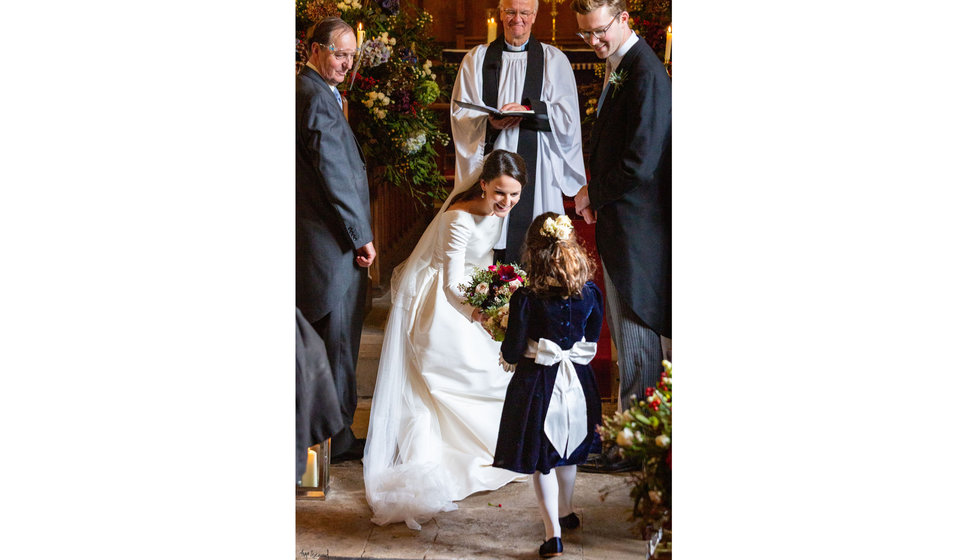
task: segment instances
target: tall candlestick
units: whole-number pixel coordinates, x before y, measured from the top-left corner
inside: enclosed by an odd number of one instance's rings
[[[365,34],[362,23],[360,22],[358,23],[357,38],[357,48],[360,49],[362,45],[364,40]]]
[[[671,48],[672,38],[672,27],[673,26],[669,25],[666,34],[666,46],[665,50],[664,63],[667,64],[670,59]]]
[[[487,42],[492,43],[497,37],[497,24],[494,17],[489,18],[487,23],[488,27],[487,34]]]
[[[306,466],[306,470],[301,479],[301,486],[306,487],[316,487],[318,480],[317,455],[315,451],[308,449],[308,458]]]

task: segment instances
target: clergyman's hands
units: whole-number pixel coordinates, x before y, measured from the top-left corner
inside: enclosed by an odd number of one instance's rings
[[[370,267],[376,257],[376,252],[372,242],[368,242],[367,244],[361,247],[356,250],[356,263],[360,266],[365,268]]]
[[[507,117],[500,119],[495,119],[492,115],[489,118],[489,124],[494,128],[498,130],[502,130],[515,127],[519,125],[522,117]],[[516,103],[509,103],[504,105],[499,110],[503,112],[507,111],[526,110],[523,105]]]
[[[584,185],[574,197],[576,213],[584,218],[587,224],[594,224],[598,220],[594,210],[591,208],[587,185]]]

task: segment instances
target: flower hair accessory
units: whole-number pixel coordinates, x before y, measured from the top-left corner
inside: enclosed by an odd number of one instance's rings
[[[555,219],[550,217],[545,220],[539,233],[544,236],[549,236],[559,240],[567,240],[571,235],[573,228],[571,221],[567,215],[562,215]]]

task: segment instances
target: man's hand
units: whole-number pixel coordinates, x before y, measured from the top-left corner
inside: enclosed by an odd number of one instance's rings
[[[356,250],[356,263],[360,266],[366,268],[371,265],[376,257],[376,252],[372,242],[370,242]]]
[[[594,210],[591,208],[587,185],[584,185],[574,197],[576,213],[584,218],[587,224],[594,224],[598,220]]]
[[[494,128],[498,130],[502,130],[515,127],[519,125],[522,117],[508,117],[500,119],[496,119],[492,116],[489,116],[489,124]],[[501,112],[521,110],[525,110],[524,106],[517,103],[509,103],[499,108]]]

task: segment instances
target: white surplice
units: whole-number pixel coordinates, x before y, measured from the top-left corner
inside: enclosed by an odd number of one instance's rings
[[[535,191],[533,201],[522,200],[522,204],[533,202],[533,217],[549,211],[564,214],[562,194],[573,197],[586,182],[583,158],[577,87],[571,65],[564,53],[550,45],[542,44],[544,62],[541,100],[547,107],[551,132],[538,133],[538,146]],[[454,191],[464,190],[478,180],[485,155],[484,146],[488,121],[487,114],[453,104],[451,110],[451,126],[456,155]],[[469,51],[462,60],[451,98],[482,105],[483,79],[482,69],[488,45],[478,45]],[[527,51],[513,52],[505,49],[502,54],[501,73],[498,88],[498,108],[508,103],[521,103],[527,64]],[[492,148],[517,152],[519,127],[502,130]],[[498,249],[505,247],[509,215],[504,222],[501,238],[494,246]]]
[[[502,220],[495,216],[477,216],[461,210],[443,211],[432,221],[410,257],[396,269],[392,279],[392,304],[384,336],[363,461],[366,496],[377,524],[401,522],[416,530],[435,513],[458,509],[454,502],[475,492],[496,489],[523,475],[491,466],[506,391],[512,374],[504,371],[498,361],[500,347],[470,315],[473,308],[463,302],[459,284],[467,281],[474,268],[491,265],[493,243],[498,239]]]

